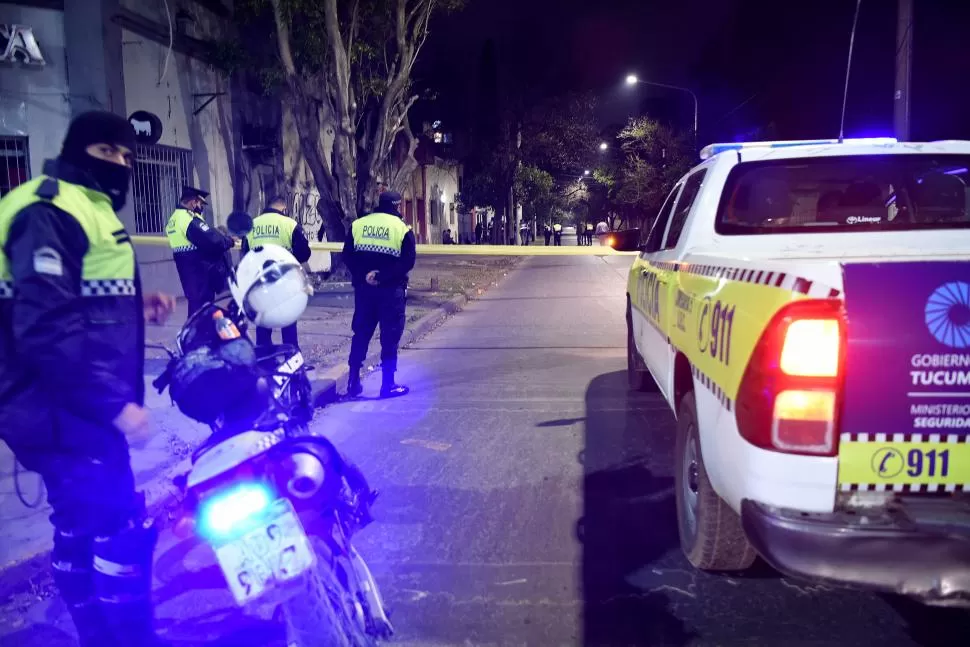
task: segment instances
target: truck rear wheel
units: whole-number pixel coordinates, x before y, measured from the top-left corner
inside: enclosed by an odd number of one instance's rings
[[[737,571],[749,568],[758,556],[744,534],[740,518],[715,492],[709,480],[700,450],[695,397],[693,392],[688,392],[680,401],[675,455],[677,463],[675,477],[676,503],[681,547],[689,562],[696,568],[712,571]]]
[[[627,362],[628,384],[631,391],[647,392],[655,390],[656,386],[652,376],[647,369],[637,349],[633,333],[631,305],[628,302],[626,319],[627,329]]]

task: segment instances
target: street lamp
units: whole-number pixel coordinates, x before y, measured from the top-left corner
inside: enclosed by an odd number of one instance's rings
[[[609,146],[606,142],[600,142],[599,147],[600,151],[604,151],[608,150]]]
[[[694,105],[694,115],[693,130],[696,143],[698,130],[698,102],[696,94],[689,89],[684,87],[648,81],[640,80],[635,74],[631,74],[626,77],[625,81],[627,86],[633,86],[638,84],[649,85],[682,91],[688,93],[692,98]]]
[[[584,170],[583,174],[584,176],[588,176],[590,175],[590,171],[588,170]]]

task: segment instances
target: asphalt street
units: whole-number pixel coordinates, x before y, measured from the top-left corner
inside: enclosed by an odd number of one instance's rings
[[[625,372],[624,285],[630,258],[554,257],[529,259],[507,279],[402,355],[400,380],[411,385],[412,395],[391,402],[367,399],[335,405],[320,413],[316,422],[359,464],[382,492],[374,511],[378,521],[359,534],[356,544],[373,569],[393,609],[399,645],[554,645],[853,646],[966,645],[970,637],[970,614],[927,608],[898,599],[789,581],[763,565],[744,577],[702,574],[690,569],[678,546],[672,481],[674,418],[658,395],[628,393]],[[176,646],[281,645],[281,630],[268,619],[246,617],[234,610],[217,566],[205,547],[164,534],[157,555],[159,626]],[[59,602],[36,605],[19,629],[0,639],[0,645],[56,647],[67,642],[67,623]],[[376,396],[380,377],[371,376],[364,395]]]

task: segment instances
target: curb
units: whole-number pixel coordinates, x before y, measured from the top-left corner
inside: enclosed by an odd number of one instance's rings
[[[52,590],[51,586],[43,584],[50,581],[50,550],[45,550],[33,556],[0,569],[0,606],[13,597],[20,594],[29,594],[39,598],[38,592]],[[191,458],[186,458],[141,486],[140,491],[144,493],[148,515],[155,518],[158,527],[165,527],[171,519],[170,514],[181,502],[181,493],[172,479],[191,470]],[[460,294],[446,301],[430,312],[405,328],[399,348],[406,348],[442,324],[451,315],[462,310],[469,300],[467,294]],[[318,371],[310,378],[314,388],[314,398],[320,408],[339,400],[338,392],[345,391],[349,375],[349,366],[336,365],[323,372]],[[366,356],[365,366],[376,366],[380,360],[380,349]]]

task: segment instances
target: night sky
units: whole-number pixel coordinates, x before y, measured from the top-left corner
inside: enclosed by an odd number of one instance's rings
[[[592,91],[599,97],[601,126],[620,123],[644,110],[689,129],[693,112],[688,94],[638,86],[630,90],[623,85],[624,76],[633,71],[644,79],[693,88],[700,100],[700,138],[702,142],[755,138],[773,123],[773,135],[780,139],[837,137],[854,0],[814,0],[808,3],[771,0],[470,0],[467,10],[436,19],[415,80],[437,90],[440,100],[429,109],[459,130],[469,122],[474,102],[479,100],[479,66],[486,39],[495,42],[502,91],[532,98],[572,91]],[[911,139],[970,138],[970,44],[970,2],[959,0],[915,0]],[[892,135],[896,24],[895,0],[862,0],[846,119],[846,136]]]

